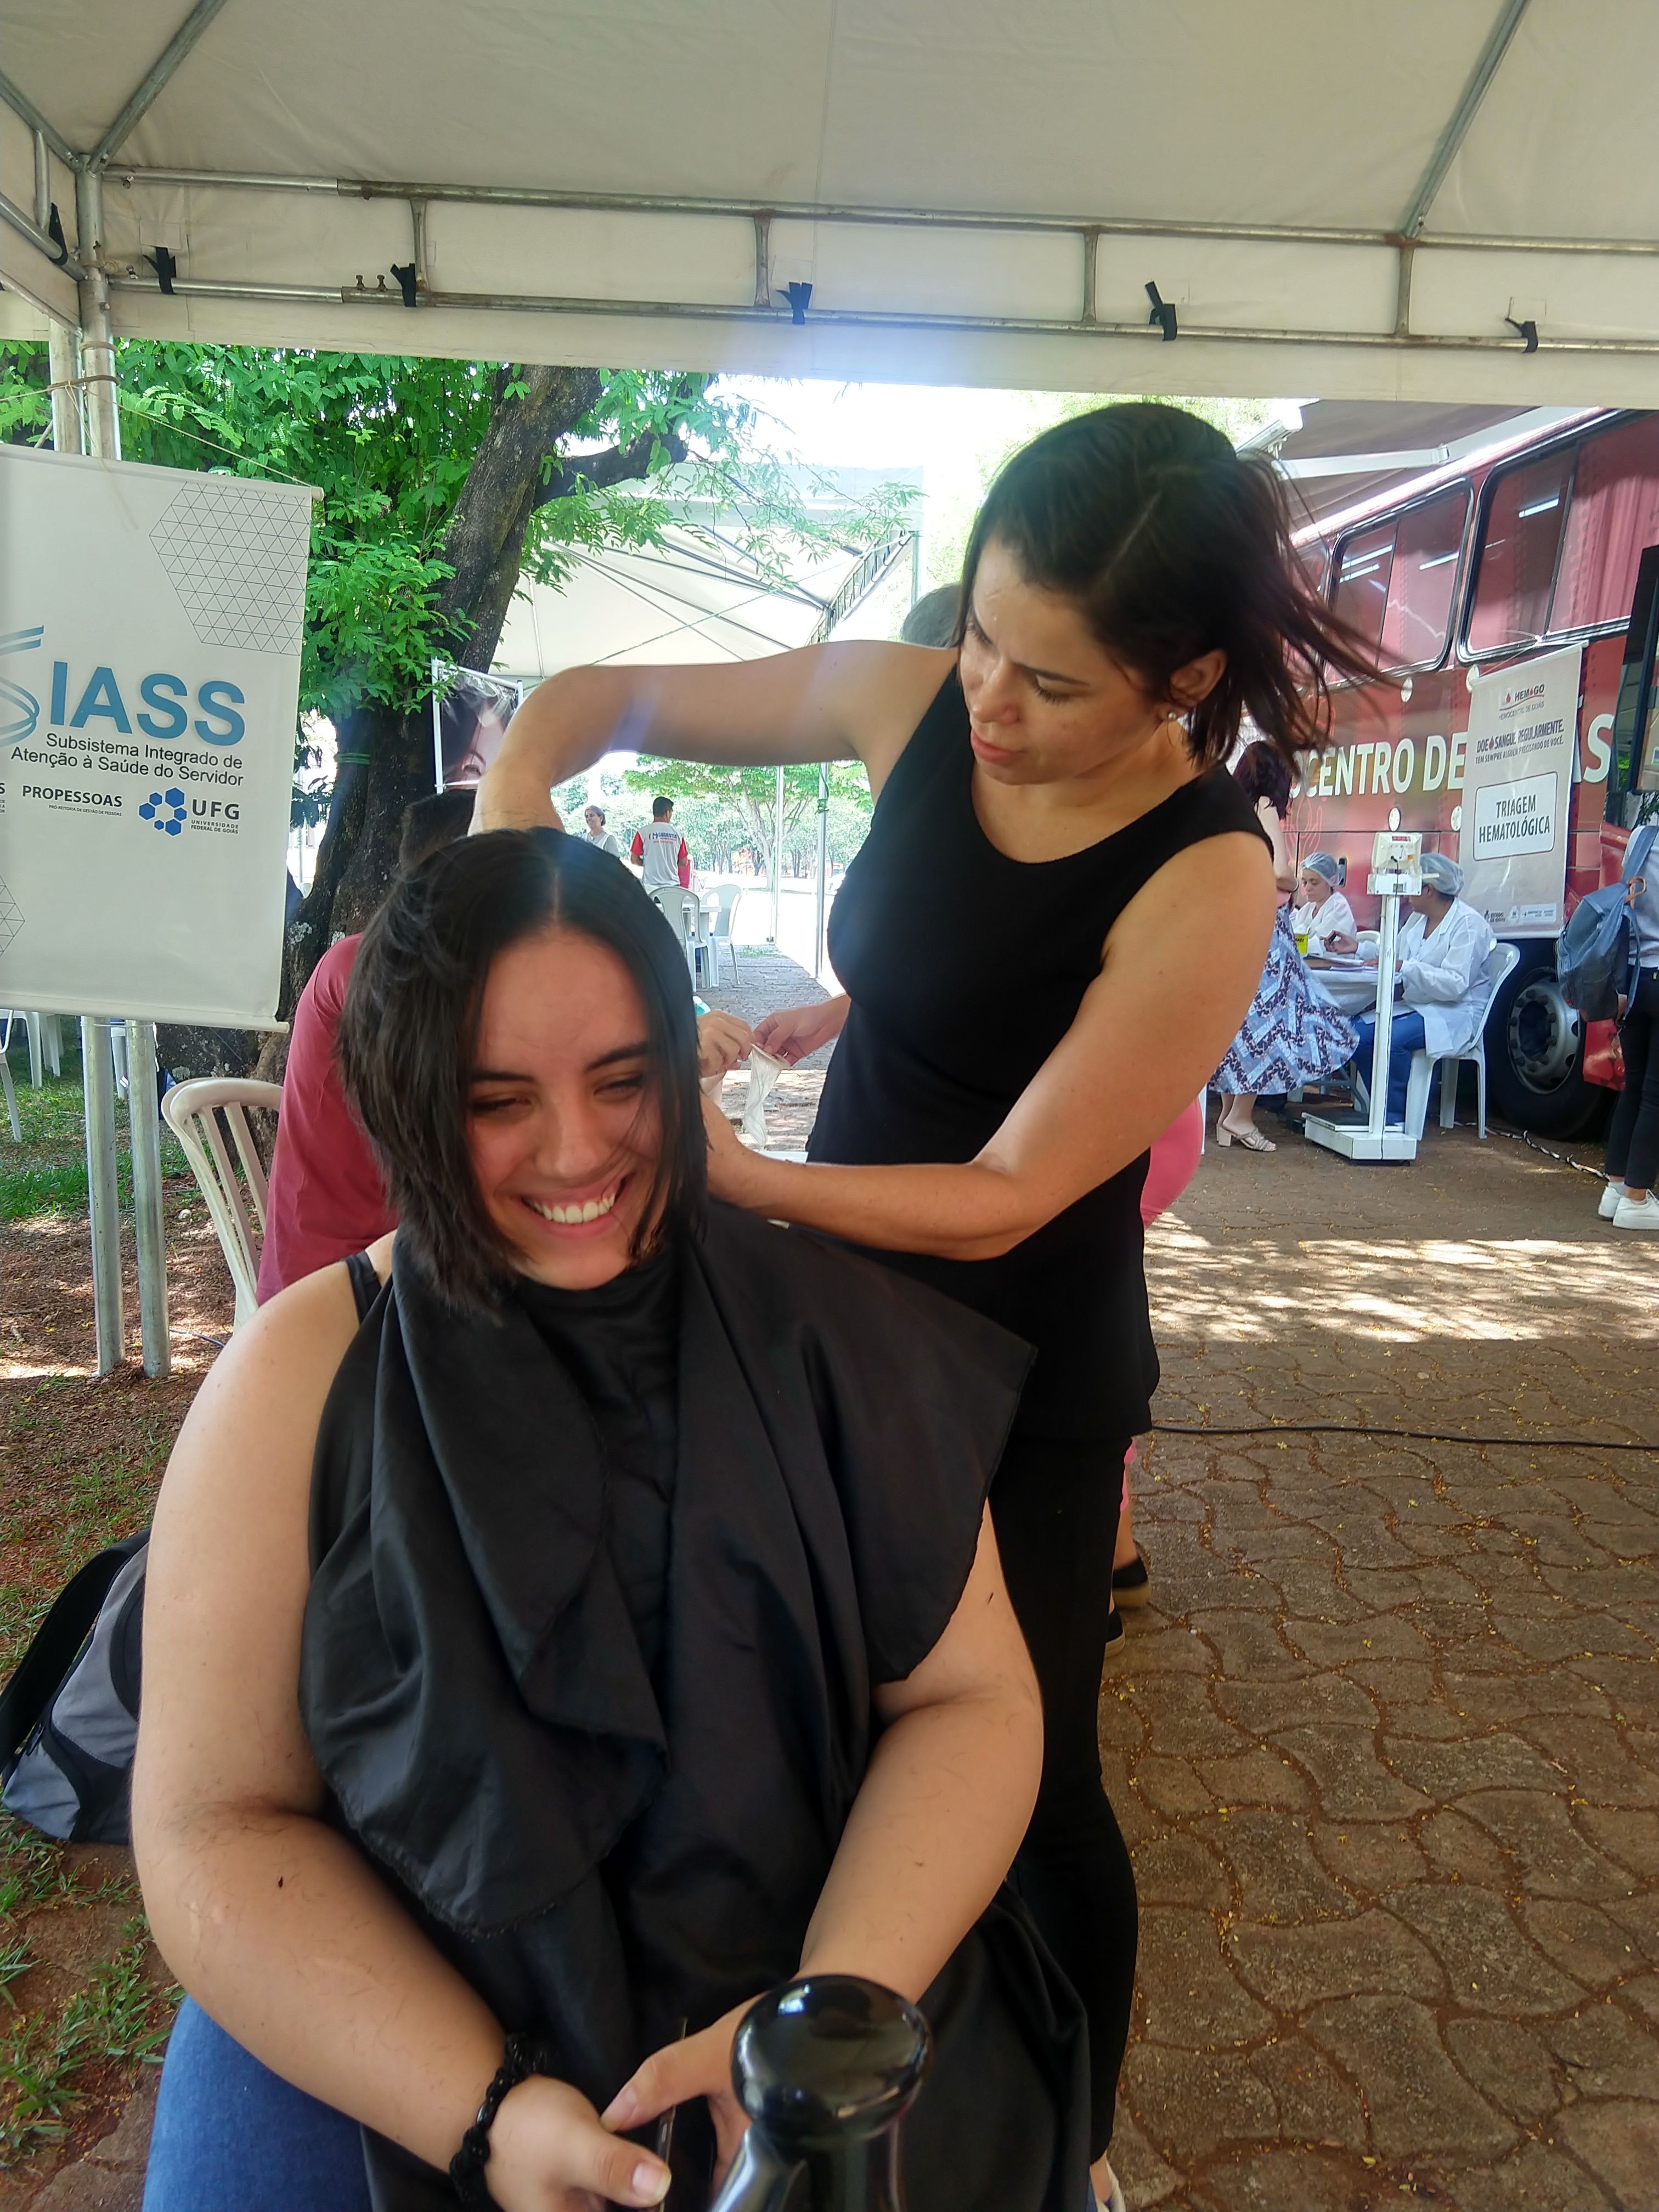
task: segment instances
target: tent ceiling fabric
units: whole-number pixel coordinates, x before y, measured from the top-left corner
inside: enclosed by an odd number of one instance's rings
[[[1075,389],[1238,392],[1530,406],[1659,404],[1659,169],[1648,159],[1659,15],[1648,0],[470,0],[464,9],[419,0],[207,0],[201,34],[112,155],[103,182],[102,247],[118,332],[471,356]],[[63,151],[93,152],[193,10],[179,0],[3,0],[0,65],[16,98],[0,110],[0,280],[59,317],[73,313],[73,284],[29,233],[55,201],[73,253],[89,258]],[[1437,175],[1414,250],[1401,252],[1398,231]],[[1176,312],[1176,343],[1149,324],[1148,283]],[[34,140],[19,107],[51,125],[39,198]],[[164,297],[148,255],[176,256],[175,294]],[[417,306],[404,307],[392,264],[413,269]],[[783,294],[812,287],[798,325]]]
[[[807,644],[830,633],[825,617],[861,564],[857,550],[840,550],[815,561],[798,560],[787,586],[769,580],[738,554],[702,532],[670,525],[660,545],[577,555],[559,588],[522,583],[510,606],[494,663],[496,671],[536,683],[565,667],[579,664],[657,665],[670,662],[732,663]],[[897,550],[876,581],[898,566],[908,586],[910,566]],[[910,600],[907,587],[897,607],[900,616]],[[897,618],[876,634],[888,635]]]

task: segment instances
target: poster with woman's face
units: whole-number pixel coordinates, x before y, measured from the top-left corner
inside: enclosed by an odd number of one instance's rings
[[[518,681],[434,662],[433,708],[437,788],[476,787],[501,746],[508,723],[522,699],[523,687]]]

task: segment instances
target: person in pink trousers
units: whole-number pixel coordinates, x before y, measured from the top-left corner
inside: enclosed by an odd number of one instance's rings
[[[1172,1205],[1190,1182],[1203,1151],[1204,1127],[1203,1102],[1200,1096],[1153,1142],[1140,1203],[1143,1228],[1149,1225]],[[1147,1565],[1134,1540],[1131,1515],[1130,1471],[1138,1455],[1132,1442],[1125,1458],[1122,1499],[1113,1567],[1113,1597],[1115,1607],[1134,1607],[1146,1604],[1151,1593]]]

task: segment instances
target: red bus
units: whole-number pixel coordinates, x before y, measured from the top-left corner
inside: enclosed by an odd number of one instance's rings
[[[1425,848],[1459,854],[1470,678],[1574,641],[1584,643],[1566,863],[1565,907],[1617,874],[1628,829],[1637,817],[1628,713],[1614,726],[1633,596],[1643,550],[1659,541],[1659,413],[1599,410],[1466,441],[1476,449],[1320,517],[1297,534],[1297,546],[1318,590],[1370,641],[1386,675],[1376,683],[1333,687],[1333,746],[1304,763],[1289,820],[1297,855],[1323,848],[1346,861],[1347,896],[1363,927],[1375,923],[1375,905],[1364,890],[1373,833],[1387,826],[1424,832]],[[1572,1135],[1589,1127],[1623,1076],[1612,1024],[1582,1024],[1556,986],[1553,936],[1518,941],[1522,961],[1496,1001],[1485,1034],[1490,1091],[1495,1110],[1540,1134]]]

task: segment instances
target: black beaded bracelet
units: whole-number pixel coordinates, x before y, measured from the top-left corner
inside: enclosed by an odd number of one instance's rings
[[[459,2203],[481,2212],[492,2212],[495,2203],[485,2179],[485,2168],[490,2154],[489,2133],[501,2106],[509,2092],[532,2075],[553,2074],[556,2065],[549,2046],[528,2034],[514,2034],[507,2039],[503,2062],[489,2082],[474,2122],[467,2130],[447,2169]]]

